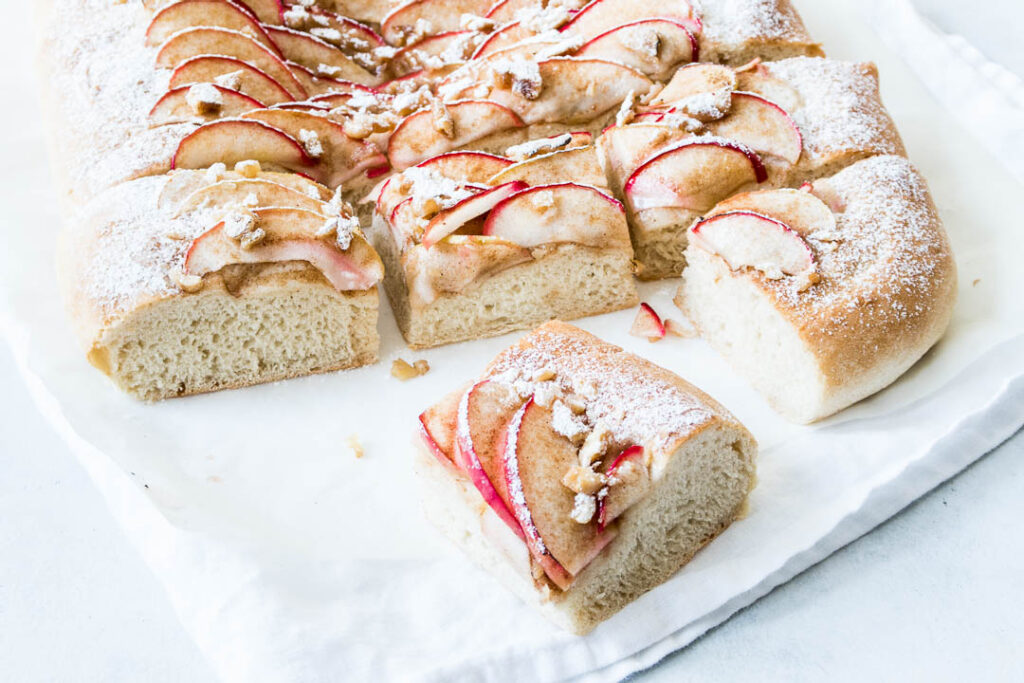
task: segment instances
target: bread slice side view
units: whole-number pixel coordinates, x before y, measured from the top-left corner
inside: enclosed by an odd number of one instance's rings
[[[428,409],[421,417],[423,447],[416,460],[427,515],[440,530],[510,590],[562,628],[583,635],[646,592],[665,581],[744,512],[746,499],[754,484],[756,444],[748,431],[714,400],[671,373],[557,320],[542,326],[497,357],[480,379]]]
[[[676,301],[705,339],[760,391],[775,410],[793,422],[808,423],[830,415],[892,383],[936,343],[948,325],[956,295],[956,265],[924,180],[903,157],[882,156],[860,161],[832,177],[816,181],[804,191],[787,190],[739,195],[717,206],[709,217],[691,227],[686,257],[688,263]]]
[[[375,206],[371,234],[385,264],[385,286],[401,331],[410,347],[420,348],[485,337],[534,326],[554,318],[574,319],[634,306],[638,299],[632,276],[632,252],[622,205],[594,184],[605,181],[589,133],[567,133],[525,144],[535,152],[555,145],[557,151],[526,157],[517,163],[511,158],[474,151],[455,152],[432,157],[393,177],[380,189]],[[548,182],[552,177],[575,178],[581,182]]]
[[[308,185],[312,195],[327,191],[309,182],[269,173],[246,179],[230,174],[220,181],[214,172],[182,172],[168,176],[142,178],[119,185],[94,198],[61,237],[58,256],[61,289],[77,335],[90,361],[129,394],[145,400],[155,400],[358,366],[376,361],[378,352],[376,283],[382,278],[381,262],[355,226],[336,224],[329,235],[315,236],[333,219],[298,205],[314,206],[329,214],[330,204],[285,185]]]

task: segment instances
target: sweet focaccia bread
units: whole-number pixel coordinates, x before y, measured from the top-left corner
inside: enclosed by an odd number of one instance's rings
[[[775,410],[791,421],[809,422],[828,416],[892,383],[940,339],[949,322],[956,294],[956,269],[950,247],[923,179],[904,158],[880,155],[856,163],[833,176],[814,181],[801,188],[742,193],[722,202],[690,228],[686,268],[676,301],[702,336],[762,393]]]
[[[325,188],[293,174],[259,173],[249,164],[242,173],[213,168],[207,171],[184,171],[122,183],[94,197],[62,236],[59,253],[59,278],[75,331],[91,362],[129,394],[151,400],[277,380],[311,373],[354,367],[377,361],[377,284],[383,276],[381,261],[363,236],[355,218]]]
[[[879,97],[875,65],[802,57],[770,63],[754,63],[738,69],[716,64],[692,64],[681,67],[664,87],[629,116],[605,130],[598,141],[612,188],[624,196],[641,279],[654,279],[679,276],[685,264],[686,229],[698,217],[734,192],[760,187],[796,186],[874,154],[904,154],[901,140]]]
[[[754,483],[756,443],[747,430],[718,403],[676,375],[562,322],[549,322],[497,356],[479,379],[425,411],[420,419],[424,447],[417,461],[428,516],[447,536],[521,598],[565,629],[583,634],[668,578],[743,513],[746,498]]]
[[[604,176],[589,133],[567,133],[507,149],[518,159],[477,152],[453,152],[433,157],[385,181],[374,202],[373,238],[386,264],[386,288],[400,328],[410,346],[418,348],[495,335],[532,326],[553,318],[571,319],[635,306],[638,299],[632,276],[632,251],[623,206],[604,189]]]

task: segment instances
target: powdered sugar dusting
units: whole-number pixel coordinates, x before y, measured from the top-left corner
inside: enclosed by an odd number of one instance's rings
[[[950,258],[945,234],[929,202],[927,188],[922,178],[904,158],[893,156],[879,156],[854,164],[830,179],[815,182],[815,192],[839,204],[836,232],[819,239],[812,232],[808,240],[816,254],[822,282],[801,293],[794,278],[764,282],[783,303],[797,307],[807,316],[823,315],[830,325],[842,327],[853,313],[869,302],[876,322],[896,324],[926,312],[938,287],[944,286],[936,275]]]
[[[705,39],[717,42],[731,44],[753,39],[787,40],[806,41],[807,36],[797,14],[793,10],[784,11],[779,0],[690,0],[695,12],[703,20],[703,35]]]
[[[856,152],[862,155],[903,153],[895,128],[880,99],[873,70],[870,65],[818,58],[798,57],[764,64],[770,74],[785,81],[795,88],[802,99],[802,105],[790,114],[802,133],[805,153],[818,158],[845,152]]]
[[[619,447],[640,444],[653,453],[665,452],[699,427],[709,422],[713,416],[711,407],[670,379],[666,371],[599,340],[561,333],[556,326],[544,326],[498,356],[488,369],[487,377],[511,386],[520,395],[527,394],[535,383],[532,379],[540,369],[551,368],[563,392],[584,398],[586,419],[591,424],[605,424]]]
[[[64,167],[72,170],[72,191],[84,199],[117,182],[140,174],[166,170],[178,141],[195,126],[179,124],[150,128],[147,113],[168,87],[170,71],[154,68],[155,48],[145,46],[144,29],[151,15],[140,3],[113,4],[107,0],[82,0],[60,5],[41,48],[51,97],[48,105],[60,111],[59,124],[53,132],[59,139],[58,152]]]

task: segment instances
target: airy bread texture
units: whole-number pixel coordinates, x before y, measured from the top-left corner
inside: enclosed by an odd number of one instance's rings
[[[61,236],[58,251],[58,269],[62,292],[77,336],[90,361],[127,392],[146,401],[242,386],[363,365],[377,361],[379,340],[377,330],[378,296],[376,288],[339,292],[320,271],[303,261],[230,265],[203,277],[199,291],[187,291],[175,280],[192,240],[209,228],[209,221],[174,215],[174,206],[158,210],[158,201],[168,186],[192,186],[179,175],[144,178],[115,186],[89,202]],[[203,172],[187,174],[185,180],[205,182]]]
[[[557,624],[577,634],[585,634],[639,596],[670,578],[697,552],[743,514],[748,493],[754,487],[756,444],[749,432],[718,403],[676,375],[557,320],[544,325],[498,356],[480,379],[509,384],[522,400],[541,386],[527,380],[543,368],[562,389],[592,386],[595,392],[584,410],[606,427],[614,443],[642,443],[652,486],[614,521],[616,536],[577,574],[564,592],[531,572],[531,562],[525,545],[485,502],[468,477],[451,462],[453,443],[436,443],[443,456],[423,450],[415,463],[423,485],[424,504],[429,518],[479,565],[494,574],[498,580]],[[452,405],[448,399],[437,406]]]
[[[374,240],[385,264],[385,289],[400,329],[408,345],[416,349],[499,335],[515,330],[526,329],[555,318],[573,319],[615,311],[637,305],[639,300],[633,279],[631,256],[619,250],[605,250],[569,244],[562,244],[543,249],[539,258],[482,277],[459,293],[440,293],[430,304],[415,306],[411,302],[406,272],[391,239]],[[375,237],[388,229],[378,223],[373,227]]]
[[[826,417],[892,383],[936,343],[948,326],[956,296],[956,268],[950,247],[923,179],[906,160],[889,155],[860,161],[833,177],[814,183],[814,192],[836,206],[837,234],[819,242],[812,233],[807,240],[816,251],[821,282],[802,292],[793,278],[772,280],[754,269],[731,270],[723,258],[692,245],[686,249],[687,266],[676,301],[703,337],[761,392],[774,409],[792,422],[807,423]]]
[[[376,291],[336,292],[314,268],[295,263],[293,269],[268,269],[246,276],[239,289],[229,290],[220,276],[213,276],[200,293],[163,299],[136,310],[107,328],[90,345],[87,356],[91,363],[110,377],[119,388],[138,398],[150,401],[243,386],[356,367],[378,361],[378,296]]]

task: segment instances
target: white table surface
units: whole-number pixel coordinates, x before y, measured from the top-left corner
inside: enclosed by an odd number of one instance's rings
[[[1024,431],[885,524],[740,613],[681,652],[635,678],[647,681],[716,680],[1024,680],[1024,661],[1017,642],[1024,631],[1024,524]],[[212,670],[180,626],[158,584],[119,531],[83,470],[33,407],[5,346],[0,352],[0,681],[214,681]],[[1024,75],[1024,46],[1018,35],[1024,16],[1019,0],[917,0],[922,11],[946,30],[962,33],[991,58]]]

